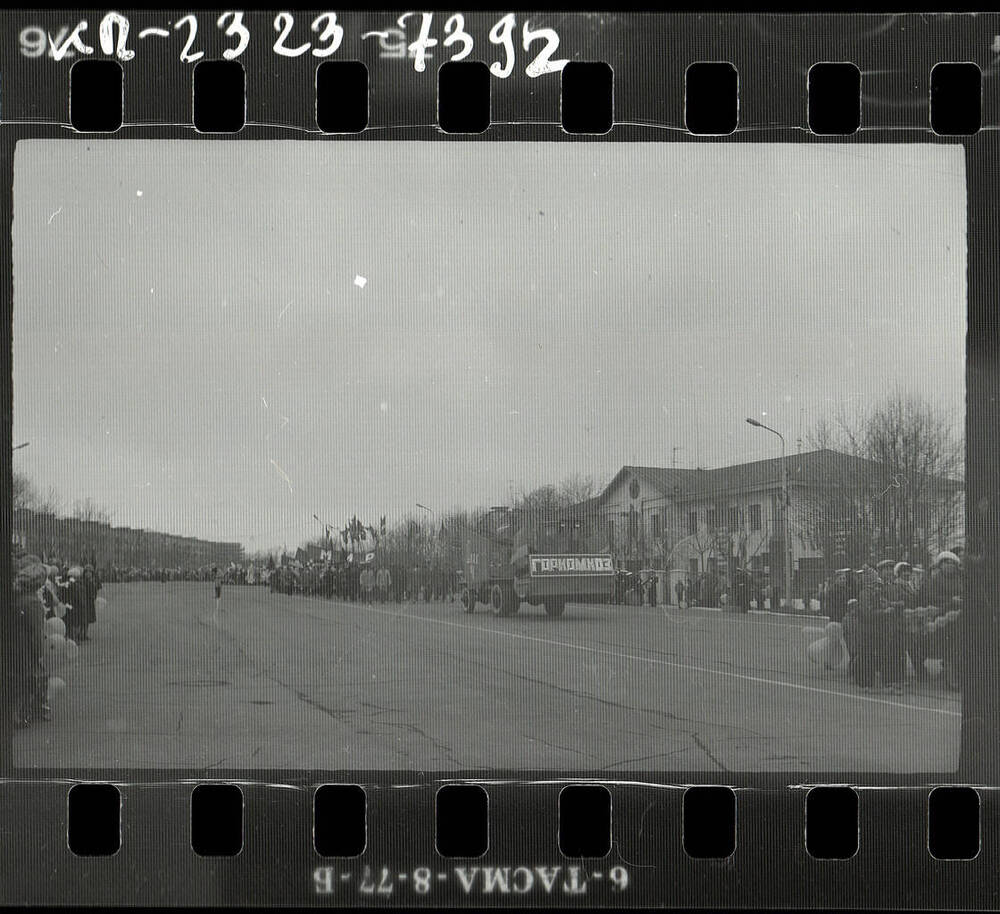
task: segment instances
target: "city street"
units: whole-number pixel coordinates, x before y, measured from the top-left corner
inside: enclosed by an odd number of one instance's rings
[[[569,605],[563,618],[549,619],[541,608],[526,606],[513,618],[496,618],[483,608],[466,616],[458,603],[363,605],[273,594],[263,587],[225,587],[218,627],[208,620],[214,603],[211,583],[107,584],[101,592],[108,602],[74,664],[59,673],[69,685],[53,702],[54,720],[15,733],[15,764],[30,767],[120,767],[394,769],[424,770],[573,769],[605,774],[660,770],[920,772],[954,770],[959,746],[960,698],[935,681],[910,687],[903,697],[860,694],[842,674],[822,672],[806,660],[803,618],[679,609]]]

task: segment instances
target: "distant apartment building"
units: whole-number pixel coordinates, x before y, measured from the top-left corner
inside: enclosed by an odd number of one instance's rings
[[[57,516],[21,508],[13,512],[13,542],[16,547],[38,555],[50,561],[59,560],[74,563],[88,562],[95,559],[100,567],[161,567],[193,569],[212,564],[226,565],[243,561],[243,548],[240,543],[211,541],[130,527],[114,527],[104,523]]]

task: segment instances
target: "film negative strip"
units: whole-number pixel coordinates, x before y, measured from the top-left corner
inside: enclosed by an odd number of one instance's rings
[[[8,904],[987,908],[996,900],[998,866],[998,423],[997,15],[775,15],[426,10],[4,11],[0,39],[0,150],[4,186],[3,307],[12,342],[2,418],[11,443],[3,678],[0,899]]]

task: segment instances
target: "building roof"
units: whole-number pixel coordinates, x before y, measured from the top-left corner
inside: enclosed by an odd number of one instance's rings
[[[671,499],[682,502],[750,491],[779,490],[781,485],[781,457],[776,457],[753,462],[711,469],[666,468],[625,465],[615,476],[598,498],[603,499],[611,488],[624,476],[633,476],[646,481]],[[889,485],[893,479],[890,469],[881,463],[829,449],[820,449],[786,456],[789,486],[832,487],[843,485],[847,481],[872,485]],[[940,478],[939,483],[946,488],[961,487],[960,482]]]

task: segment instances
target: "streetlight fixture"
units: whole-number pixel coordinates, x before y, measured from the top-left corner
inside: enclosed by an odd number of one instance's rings
[[[427,506],[420,503],[415,503],[415,506],[419,508],[429,512],[432,516],[436,516],[435,511]]]
[[[30,445],[30,441],[12,447],[12,451],[16,451],[26,447]]]
[[[781,440],[781,468],[783,537],[784,595],[787,602],[791,605],[791,580],[792,576],[791,561],[791,547],[788,511],[789,507],[788,486],[785,446],[785,440],[782,434],[776,430],[752,418],[746,418],[746,422],[753,427],[760,428],[776,435]]]

